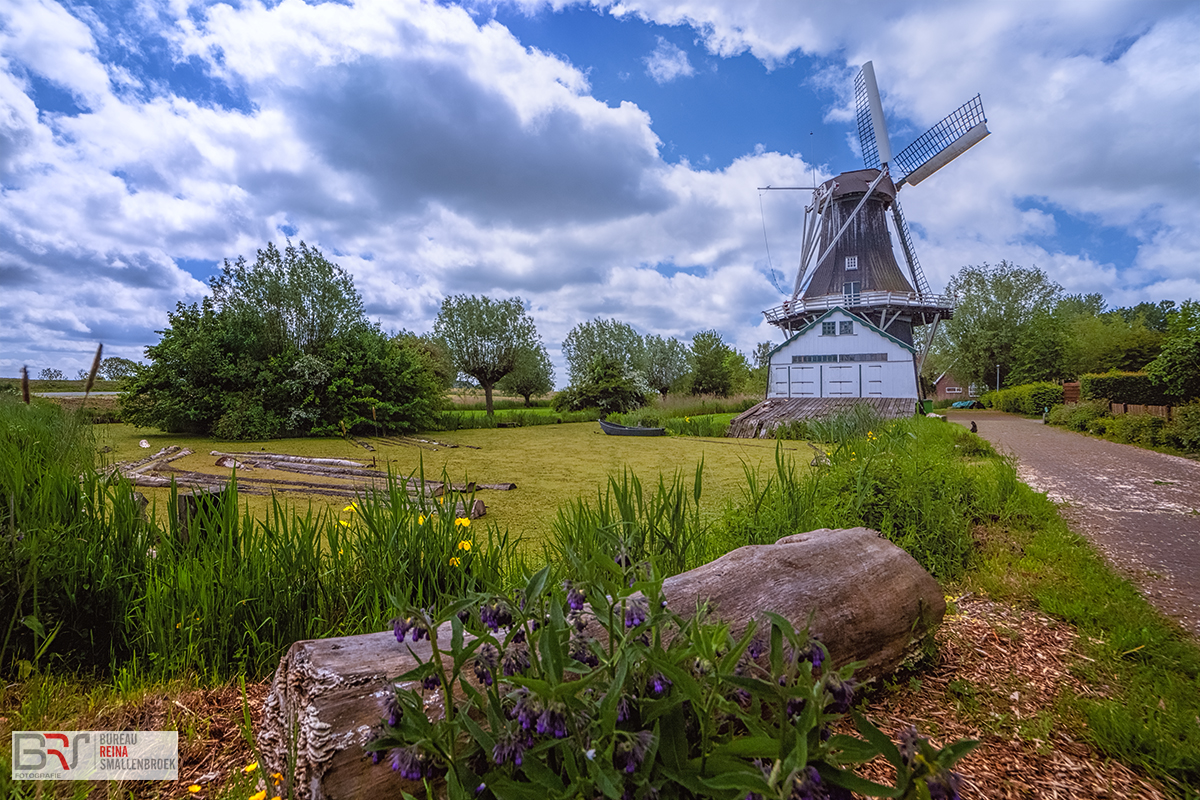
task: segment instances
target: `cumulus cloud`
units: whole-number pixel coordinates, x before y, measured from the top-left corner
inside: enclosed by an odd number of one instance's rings
[[[572,325],[595,316],[616,316],[647,332],[684,337],[713,326],[744,351],[769,335],[758,312],[780,300],[768,272],[793,281],[804,198],[772,194],[760,200],[753,187],[807,182],[815,169],[798,155],[755,150],[718,171],[663,161],[650,114],[630,102],[607,104],[592,96],[587,72],[564,58],[529,47],[501,25],[454,5],[386,0],[311,5],[300,2],[162,6],[139,17],[139,38],[123,35],[105,12],[39,0],[18,0],[0,8],[0,192],[0,374],[14,374],[24,360],[70,372],[87,365],[98,338],[120,355],[138,357],[177,300],[195,301],[206,286],[182,267],[245,255],[286,233],[320,247],[354,275],[370,315],[388,328],[428,331],[444,294],[462,292],[526,298],[553,355]],[[1200,246],[1194,131],[1200,128],[1200,76],[1187,56],[1200,34],[1200,13],[1172,1],[1025,7],[991,3],[750,4],[704,0],[628,0],[588,3],[632,20],[690,28],[716,58],[748,52],[772,69],[800,53],[822,55],[825,69],[808,80],[829,94],[828,118],[849,120],[851,80],[859,62],[874,58],[897,148],[976,92],[982,92],[994,135],[924,184],[901,193],[925,270],[939,287],[963,264],[1006,259],[1045,268],[1071,291],[1103,291],[1114,303],[1200,294],[1194,254]],[[1138,246],[1133,269],[1039,245],[1057,229],[1056,214],[1096,219],[1133,237]],[[194,65],[206,92],[132,70],[151,38],[177,63]],[[686,53],[661,37],[645,68],[660,85],[694,73]],[[41,83],[70,95],[78,110],[52,113],[36,102]],[[529,14],[571,4],[528,0]],[[849,148],[833,170],[856,166]]]
[[[646,65],[646,73],[657,83],[662,85],[683,77],[694,75],[694,69],[690,63],[686,52],[674,44],[659,36],[655,50],[644,61]]]

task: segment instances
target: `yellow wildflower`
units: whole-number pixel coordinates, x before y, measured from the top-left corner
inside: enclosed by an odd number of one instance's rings
[[[257,769],[259,765],[257,761],[249,764],[242,769],[243,773],[248,774],[252,773]]]
[[[418,518],[418,525],[423,525],[426,519],[424,515],[419,515]]]
[[[250,796],[248,800],[266,800],[267,794],[266,790],[263,789]]]
[[[470,551],[473,544],[468,540],[464,540],[459,542],[457,546],[459,550]]]
[[[469,518],[456,518],[454,522],[455,526],[460,526],[465,528],[470,526],[471,522]]]
[[[339,524],[348,528],[350,523],[344,520],[338,520]]]
[[[194,794],[202,791],[202,787],[200,785],[195,784],[188,786],[187,791]]]
[[[357,504],[352,502],[352,503],[343,508],[343,512],[350,511],[357,513],[358,509]]]
[[[272,773],[271,777],[276,784],[283,782],[283,776],[280,772]]]
[[[454,567],[461,567],[461,561],[458,557],[453,557],[449,559],[449,564]]]

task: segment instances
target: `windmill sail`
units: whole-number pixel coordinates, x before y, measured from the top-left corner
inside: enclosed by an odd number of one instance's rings
[[[931,296],[932,292],[915,253],[910,233],[897,199],[892,205],[893,220],[908,267],[913,280],[913,285],[921,296]]]
[[[865,70],[860,70],[855,79],[856,118],[862,158],[867,168],[878,169],[881,165],[872,116],[868,85]]]
[[[898,184],[916,185],[987,136],[986,118],[980,96],[976,96],[928,130],[895,157],[895,163],[906,175]],[[860,138],[862,133],[860,116]]]

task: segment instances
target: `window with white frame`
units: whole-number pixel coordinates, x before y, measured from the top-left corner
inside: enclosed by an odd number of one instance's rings
[[[844,320],[839,322],[839,335],[852,335],[854,332],[854,321]]]
[[[844,269],[848,271],[851,270],[858,270],[858,260],[857,256],[846,256],[845,259],[845,264]]]
[[[822,322],[822,336],[833,336],[837,334],[837,327],[836,322],[830,321]]]
[[[947,386],[944,391],[948,394],[961,394],[963,390],[961,387],[953,386]]]

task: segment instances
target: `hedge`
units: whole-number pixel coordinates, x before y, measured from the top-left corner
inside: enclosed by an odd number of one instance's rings
[[[1103,374],[1087,374],[1080,377],[1081,400],[1105,400],[1116,403],[1150,405],[1172,405],[1178,398],[1172,398],[1165,394],[1162,388],[1152,383],[1150,378],[1146,373],[1118,372],[1114,370]]]
[[[985,405],[1005,412],[1027,414],[1040,414],[1047,408],[1063,403],[1063,386],[1047,382],[1037,382],[986,393],[981,399]]]

